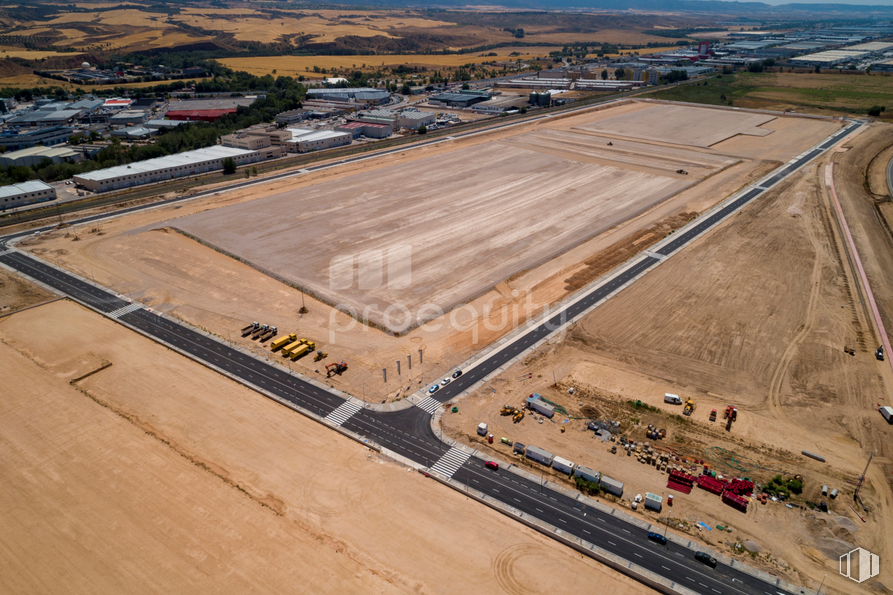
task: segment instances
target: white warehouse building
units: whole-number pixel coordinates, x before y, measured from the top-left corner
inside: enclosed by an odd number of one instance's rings
[[[28,181],[23,183],[0,187],[0,210],[48,201],[55,200],[57,196],[55,188],[41,181]]]
[[[258,162],[264,159],[263,152],[222,146],[214,146],[129,164],[72,176],[75,183],[82,187],[95,192],[103,192],[145,184],[222,169],[224,160],[231,157],[238,166]]]

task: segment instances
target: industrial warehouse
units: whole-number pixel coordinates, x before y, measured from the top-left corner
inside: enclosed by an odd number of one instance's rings
[[[27,182],[0,187],[0,210],[22,206],[47,201],[55,200],[57,197],[55,188],[41,181],[29,181]]]
[[[222,169],[224,160],[231,157],[238,166],[263,161],[263,154],[258,151],[219,146],[215,146],[168,156],[72,176],[75,183],[82,187],[95,192],[101,192],[145,184]]]

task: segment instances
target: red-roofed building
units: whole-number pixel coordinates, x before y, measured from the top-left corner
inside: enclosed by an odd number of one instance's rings
[[[217,109],[215,110],[192,110],[170,111],[166,113],[166,118],[171,120],[188,121],[201,121],[212,122],[218,120],[224,116],[237,113],[237,109]]]
[[[105,100],[103,107],[120,108],[129,108],[134,101],[130,99],[115,98]]]

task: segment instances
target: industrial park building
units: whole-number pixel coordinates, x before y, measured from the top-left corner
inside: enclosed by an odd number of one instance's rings
[[[215,146],[144,161],[81,174],[73,176],[75,183],[82,187],[95,192],[103,192],[145,184],[222,169],[225,158],[232,158],[238,166],[263,161],[262,152],[219,146]]]
[[[37,145],[50,146],[66,143],[74,132],[73,128],[67,127],[52,127],[31,131],[16,133],[15,131],[7,130],[0,134],[0,147],[5,147],[7,151],[12,151],[37,146]]]
[[[286,142],[287,151],[302,153],[315,151],[347,145],[351,143],[352,139],[351,135],[346,133],[329,130],[305,131],[308,129],[290,129],[293,133],[293,138]]]
[[[359,139],[361,135],[370,138],[376,138],[380,139],[389,137],[393,131],[393,124],[387,124],[358,121],[352,121],[345,124],[341,125],[335,127],[335,131],[349,134],[354,139]]]
[[[4,210],[10,208],[48,201],[55,200],[57,197],[55,188],[41,181],[29,181],[23,183],[0,187],[0,209]]]
[[[434,96],[429,99],[429,103],[433,105],[441,104],[453,107],[469,107],[474,104],[482,102],[490,99],[491,95],[486,92],[468,91],[464,91],[442,93]]]
[[[70,162],[74,163],[82,161],[84,157],[83,152],[74,150],[70,147],[50,147],[37,146],[6,153],[0,155],[0,166],[6,167],[17,166],[33,166],[38,165],[46,159],[54,163]]]

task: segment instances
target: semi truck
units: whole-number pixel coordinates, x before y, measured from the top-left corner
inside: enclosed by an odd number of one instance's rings
[[[303,338],[295,341],[287,344],[285,347],[283,347],[281,352],[284,358],[290,356],[291,352],[298,348],[307,342],[307,340]]]
[[[287,336],[279,338],[272,342],[270,346],[272,351],[275,351],[286,346],[293,342],[297,341],[297,337],[295,333],[292,333]]]
[[[293,361],[303,356],[309,352],[312,352],[315,348],[315,343],[312,341],[308,341],[296,349],[291,352],[290,357]]]

